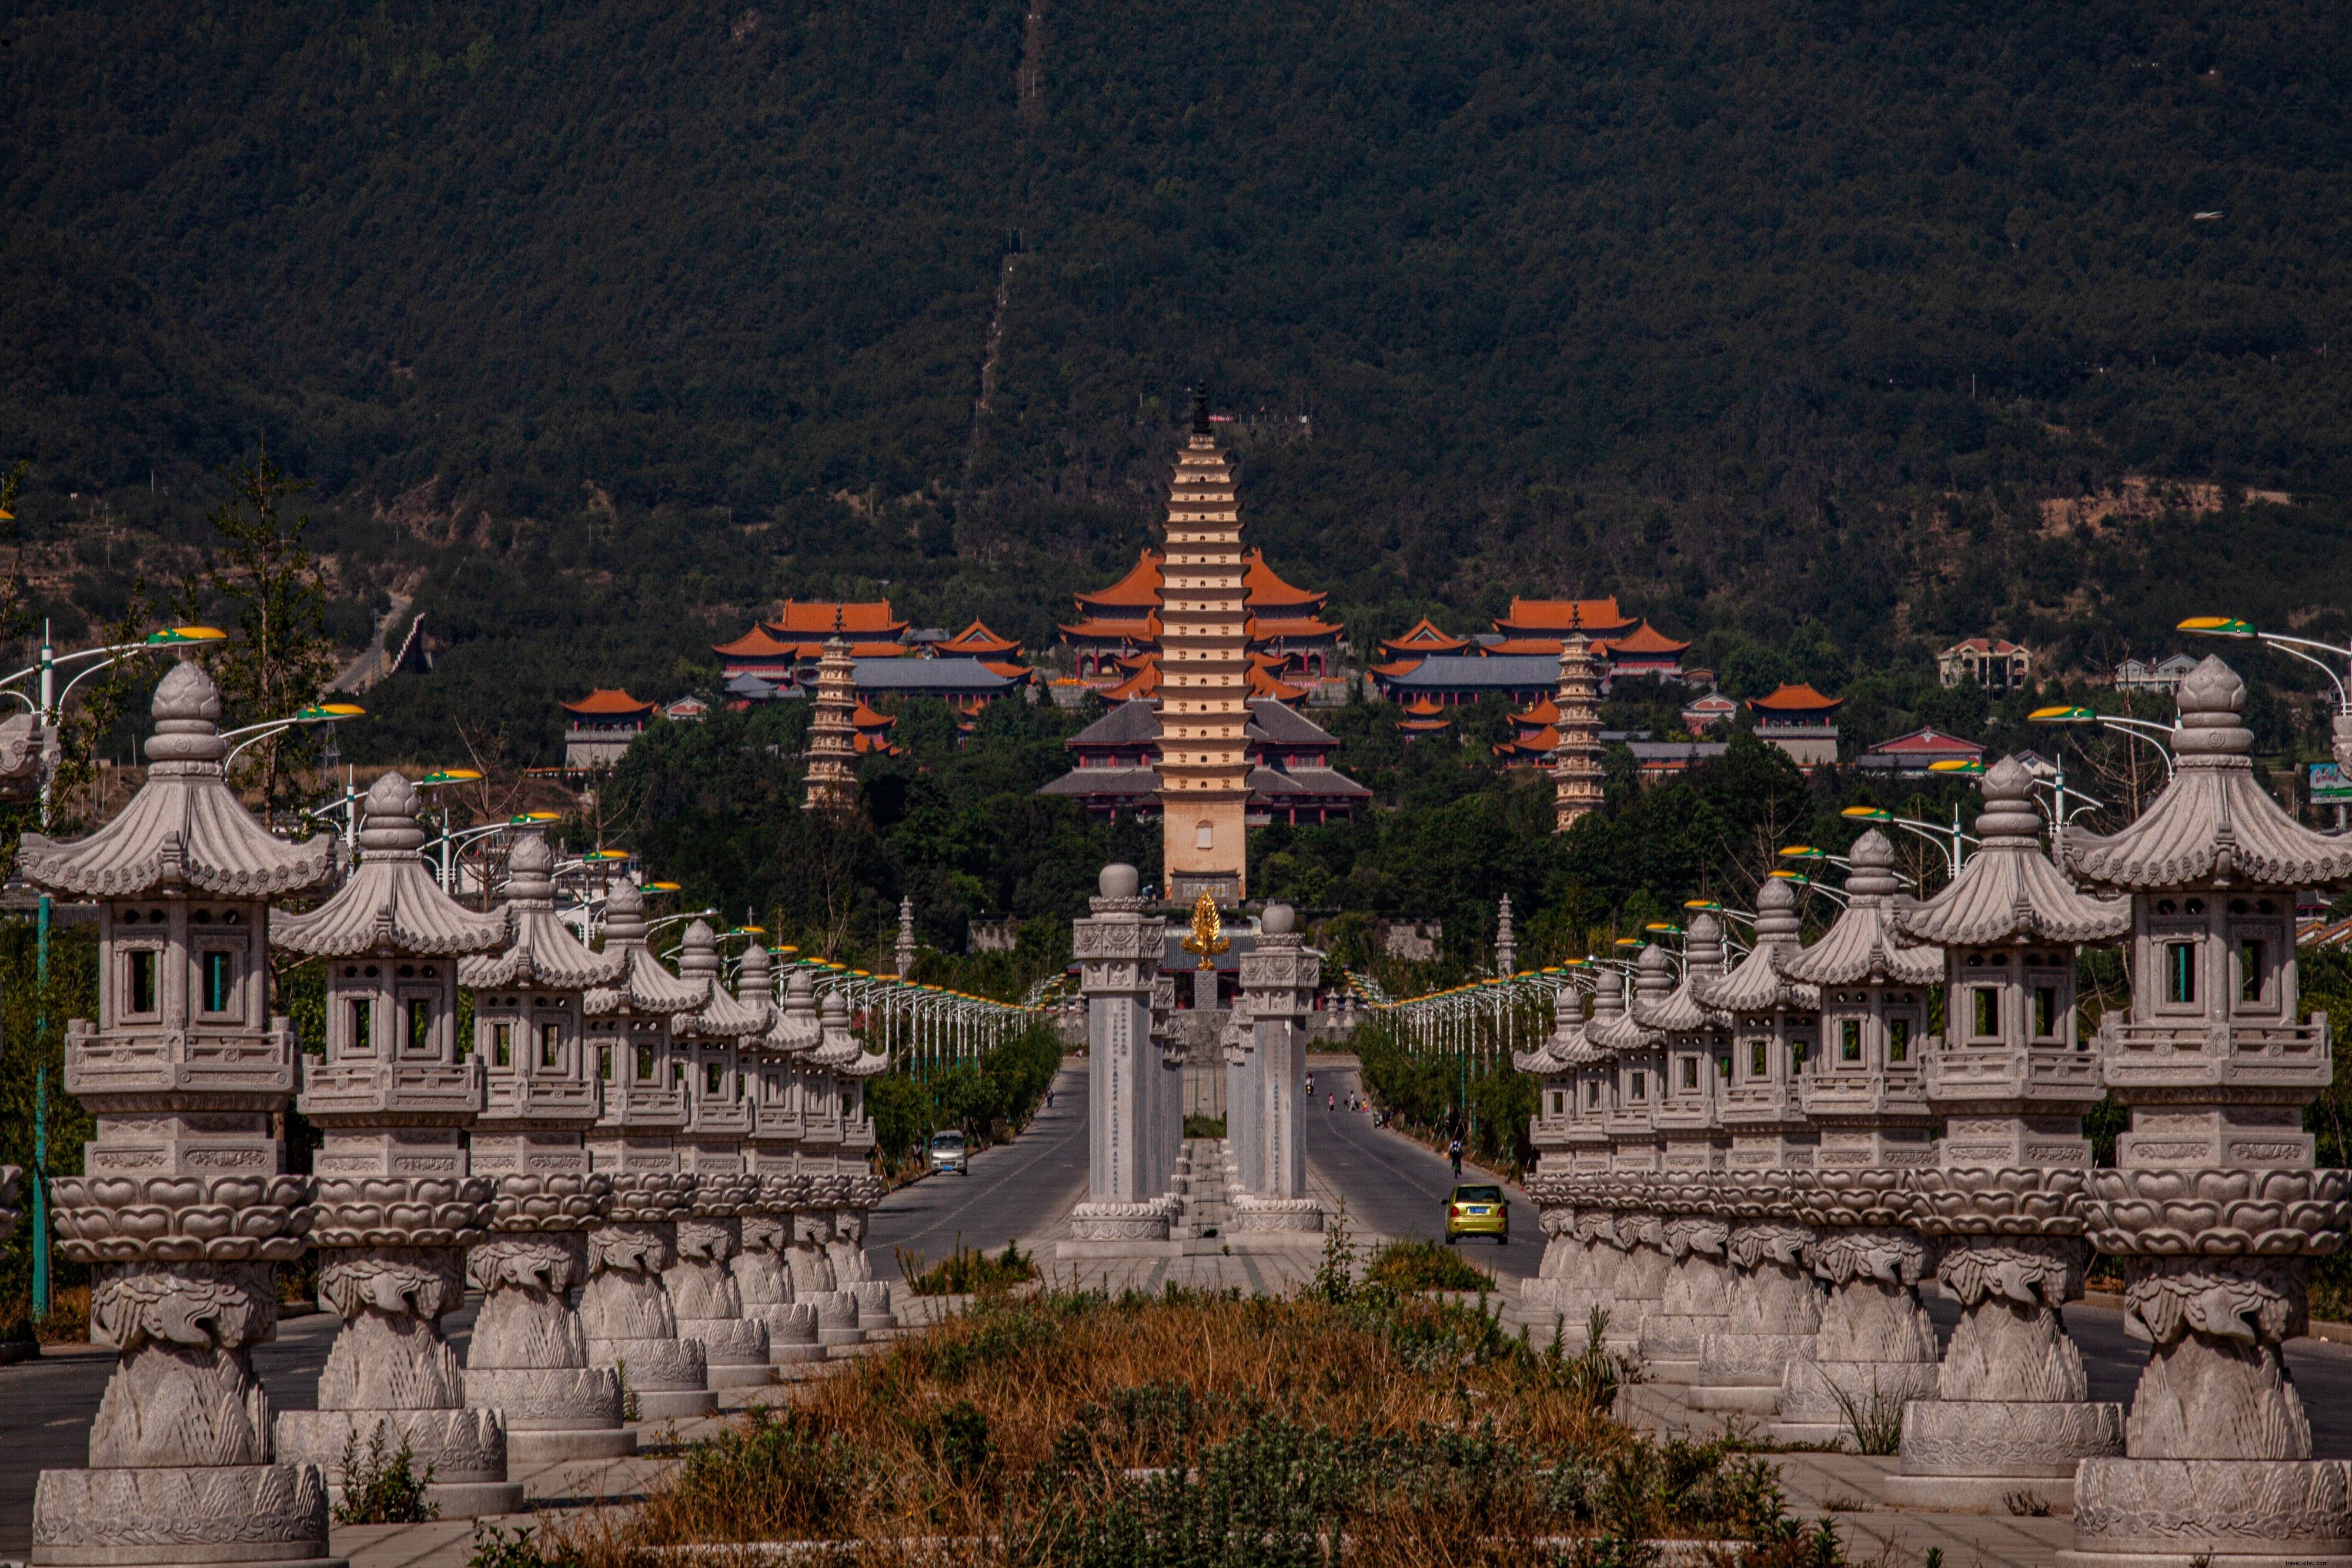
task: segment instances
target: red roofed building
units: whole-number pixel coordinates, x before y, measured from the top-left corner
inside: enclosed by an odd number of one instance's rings
[[[890,602],[787,601],[773,619],[762,619],[740,638],[713,646],[728,680],[748,674],[776,685],[803,686],[813,677],[825,641],[838,632],[851,640],[850,656],[859,659],[905,656],[912,652],[905,638],[909,623],[895,616]],[[986,631],[976,622],[971,630]],[[998,653],[1013,651],[1009,643]]]
[[[1559,740],[1559,710],[1552,695],[1547,695],[1524,710],[1510,716],[1516,732],[1513,739],[1493,747],[1496,755],[1505,758],[1507,766],[1532,766],[1549,769]]]
[[[1105,590],[1075,595],[1080,619],[1059,628],[1062,641],[1076,651],[1077,676],[1092,684],[1110,684],[1105,697],[1119,701],[1134,674],[1131,659],[1159,653],[1161,633],[1163,552],[1146,547],[1129,573]],[[1249,652],[1271,657],[1276,675],[1321,677],[1329,674],[1342,628],[1319,619],[1328,595],[1297,588],[1284,580],[1265,563],[1261,550],[1243,551],[1245,629]]]
[[[1633,632],[1638,622],[1623,613],[1613,596],[1600,599],[1549,601],[1514,598],[1509,613],[1495,622],[1495,628],[1507,638],[1549,640],[1551,653],[1558,653],[1560,641],[1571,628],[1580,629],[1597,642]]]
[[[1004,659],[1019,653],[1018,642],[996,635],[980,621],[975,620],[960,633],[939,645],[938,652],[944,656],[966,656],[990,660]]]
[[[1827,696],[1807,685],[1783,685],[1769,696],[1750,699],[1748,705],[1756,717],[1758,737],[1781,749],[1806,770],[1836,764],[1838,749],[1838,732],[1834,720],[1843,700]]]
[[[1898,777],[1928,777],[1937,762],[1982,762],[1986,747],[1929,727],[1923,727],[1866,748],[1855,760],[1858,769],[1892,772]]]
[[[1450,727],[1451,720],[1445,716],[1443,705],[1432,698],[1421,698],[1407,701],[1402,705],[1405,716],[1399,721],[1398,728],[1411,738],[1439,733]]]
[[[888,732],[898,721],[896,717],[880,714],[860,698],[854,708],[850,721],[854,734],[853,746],[856,754],[861,756],[873,752],[893,757],[901,755],[901,750],[888,740]]]
[[[1469,640],[1450,635],[1435,626],[1424,616],[1412,628],[1398,637],[1381,639],[1378,645],[1383,657],[1391,661],[1438,654],[1459,653],[1469,646]]]
[[[622,689],[598,689],[581,700],[560,704],[567,716],[565,768],[581,770],[616,764],[652,716],[655,705],[636,699]]]
[[[1630,632],[1603,640],[1600,651],[1605,651],[1611,678],[1653,676],[1676,679],[1682,675],[1681,661],[1691,643],[1666,637],[1643,620]]]

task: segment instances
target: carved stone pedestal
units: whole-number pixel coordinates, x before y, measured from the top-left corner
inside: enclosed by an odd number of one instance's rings
[[[1704,1340],[1728,1328],[1730,1274],[1725,1261],[1729,1226],[1721,1218],[1678,1212],[1663,1220],[1660,1245],[1669,1262],[1659,1309],[1643,1322],[1640,1337],[1641,1355],[1652,1379],[1658,1382],[1687,1385],[1695,1381],[1701,1369]]]
[[[1319,1202],[1312,1197],[1283,1197],[1244,1193],[1235,1195],[1230,1204],[1232,1229],[1238,1234],[1289,1234],[1302,1236],[1319,1235],[1324,1228],[1325,1218]]]
[[[704,1345],[698,1340],[680,1337],[675,1308],[664,1281],[664,1271],[676,1262],[676,1223],[689,1214],[695,1176],[671,1172],[625,1172],[614,1174],[614,1199],[608,1220],[589,1237],[591,1274],[579,1310],[591,1364],[617,1371],[625,1399],[635,1399],[636,1419],[646,1422],[713,1414],[718,1397],[708,1389]]]
[[[468,1403],[499,1409],[505,1420],[509,1467],[543,1462],[625,1457],[635,1453],[635,1436],[624,1427],[620,1382],[614,1370],[589,1364],[586,1338],[569,1293],[588,1277],[588,1249],[584,1229],[496,1235],[467,1255],[468,1281],[486,1293],[470,1338],[464,1382]],[[609,1197],[609,1177],[585,1175],[551,1179],[581,1187],[576,1202],[593,1212]],[[516,1200],[509,1196],[509,1182],[538,1183],[542,1177],[499,1177],[501,1218]]]
[[[790,1177],[767,1176],[762,1179],[762,1211],[745,1214],[741,1219],[742,1249],[734,1267],[745,1316],[761,1321],[767,1332],[769,1362],[774,1365],[789,1365],[825,1359],[818,1339],[815,1304],[796,1300],[787,1256],[791,1239]]]
[[[1627,1354],[1638,1354],[1644,1324],[1661,1310],[1670,1262],[1663,1244],[1663,1220],[1655,1211],[1633,1206],[1633,1191],[1620,1193],[1615,1225],[1618,1255],[1609,1260],[1607,1279],[1600,1282],[1606,1294],[1601,1302],[1609,1315],[1603,1341],[1612,1349]]]
[[[1885,1494],[1898,1505],[1971,1511],[2004,1512],[2015,1495],[2027,1492],[2062,1513],[2073,1507],[2073,1479],[2080,1461],[2124,1453],[2124,1412],[2121,1405],[2089,1402],[2082,1357],[2064,1331],[2060,1308],[2081,1294],[2081,1270],[2089,1250],[2077,1234],[1968,1234],[1945,1240],[1937,1277],[1963,1309],[1940,1369],[1937,1398],[1911,1403],[1905,1411],[1897,1474],[1885,1478]],[[2077,1171],[2016,1169],[1979,1172],[1929,1169],[1913,1174],[1921,1187],[1918,1224],[1928,1232],[1948,1231],[1956,1223],[2080,1230],[2072,1206],[2083,1181]]]
[[[275,1337],[274,1268],[267,1262],[102,1264],[92,1288],[92,1340],[116,1347],[122,1355],[91,1426],[89,1469],[44,1470],[36,1486],[31,1563],[63,1568],[175,1568],[180,1565],[263,1563],[313,1568],[341,1563],[328,1556],[329,1504],[324,1477],[313,1464],[271,1461],[269,1404],[251,1368],[248,1346]],[[86,1188],[85,1178],[57,1178],[61,1234]],[[277,1177],[277,1196],[299,1197],[301,1177]]]
[[[1726,1252],[1731,1270],[1725,1331],[1701,1337],[1700,1367],[1685,1397],[1693,1410],[1770,1415],[1777,1411],[1790,1365],[1811,1359],[1821,1324],[1822,1291],[1810,1269],[1811,1229],[1791,1220],[1739,1218],[1730,1223]],[[1767,1207],[1785,1188],[1777,1182],[1750,1188],[1742,1207]]]
[[[1778,1417],[1769,1429],[1775,1441],[1854,1445],[1854,1424],[1899,1418],[1906,1402],[1936,1398],[1938,1375],[1937,1341],[1916,1291],[1932,1257],[1927,1242],[1906,1228],[1820,1224],[1812,1249],[1813,1270],[1829,1286],[1811,1358],[1791,1361],[1784,1375]],[[1816,1222],[1845,1217],[1840,1205],[1804,1204],[1800,1211]]]
[[[700,1341],[705,1350],[707,1388],[764,1386],[772,1381],[764,1322],[745,1314],[741,1291],[730,1265],[741,1249],[740,1214],[744,1205],[758,1202],[760,1178],[748,1174],[698,1173],[692,1215],[677,1222],[676,1261],[663,1271],[676,1314],[679,1337]]]
[[[373,1461],[379,1433],[384,1458],[408,1448],[412,1473],[430,1477],[424,1498],[447,1519],[518,1511],[523,1488],[507,1479],[507,1438],[498,1409],[468,1406],[463,1368],[439,1333],[439,1319],[463,1301],[464,1258],[461,1245],[333,1246],[357,1231],[351,1224],[364,1208],[403,1208],[449,1221],[446,1232],[468,1240],[482,1234],[467,1221],[483,1218],[492,1191],[488,1178],[422,1179],[373,1176],[362,1181],[329,1177],[320,1183],[327,1217],[318,1299],[343,1322],[320,1379],[317,1410],[282,1412],[276,1417],[276,1445],[282,1460],[316,1464],[328,1480],[331,1500],[350,1483],[345,1460]],[[407,1234],[429,1234],[420,1225]]]
[[[2103,1250],[2123,1255],[2127,1328],[2153,1344],[2124,1427],[2129,1457],[2084,1459],[2075,1477],[2075,1549],[2058,1554],[2067,1568],[2116,1568],[2121,1564],[2352,1564],[2352,1464],[2311,1458],[2310,1425],[2280,1351],[2284,1343],[2307,1332],[2306,1280],[2310,1252],[2336,1239],[2352,1213],[2352,1173],[2339,1170],[2118,1170],[2092,1171],[2084,1207],[2090,1239]],[[2268,1255],[2162,1255],[2161,1250],[2196,1243],[2258,1248]]]

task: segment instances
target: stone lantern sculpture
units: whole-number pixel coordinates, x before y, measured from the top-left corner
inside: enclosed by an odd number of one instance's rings
[[[443,892],[424,862],[417,791],[400,773],[384,773],[366,792],[357,863],[342,888],[313,912],[276,915],[271,937],[279,947],[326,961],[325,1057],[303,1059],[299,1110],[324,1134],[313,1161],[318,1214],[310,1239],[320,1251],[319,1301],[343,1322],[319,1383],[317,1410],[281,1412],[275,1423],[280,1456],[318,1463],[337,1490],[350,1484],[344,1456],[410,1449],[418,1473],[432,1472],[426,1500],[450,1518],[515,1511],[523,1489],[507,1479],[507,1440],[499,1409],[468,1406],[462,1366],[441,1335],[439,1319],[463,1303],[467,1249],[488,1239],[496,1182],[471,1174],[461,1138],[485,1103],[484,1063],[461,1052],[456,1019],[459,958],[502,944],[507,917],[467,911]]]
[[[612,1176],[613,1196],[605,1222],[589,1235],[591,1274],[579,1308],[592,1364],[618,1370],[643,1421],[706,1415],[716,1409],[703,1343],[682,1335],[664,1273],[677,1262],[677,1223],[691,1218],[698,1177],[685,1170],[677,1141],[688,1129],[689,1112],[685,1064],[674,1059],[670,1019],[702,1007],[710,986],[673,976],[646,948],[643,894],[626,880],[614,885],[606,904],[605,952],[624,956],[624,975],[615,985],[589,991],[584,999],[588,1040],[597,1058],[604,1109],[587,1141],[593,1168]]]
[[[1790,1362],[1811,1356],[1820,1322],[1821,1289],[1810,1271],[1811,1231],[1793,1214],[1793,1181],[1812,1167],[1818,1139],[1801,1105],[1801,1073],[1818,1036],[1818,992],[1784,974],[1786,962],[1800,951],[1801,922],[1794,888],[1785,879],[1767,878],[1759,887],[1755,946],[1727,976],[1700,983],[1696,998],[1731,1019],[1731,1076],[1721,1093],[1720,1119],[1728,1139],[1717,1203],[1727,1225],[1726,1255],[1730,1272],[1725,1327],[1702,1337],[1696,1381],[1685,1396],[1693,1409],[1768,1415],[1776,1410]]]
[[[1636,1351],[1643,1321],[1661,1308],[1668,1260],[1664,1246],[1663,1218],[1655,1205],[1664,1150],[1655,1118],[1658,1087],[1664,1071],[1664,1032],[1644,1020],[1663,1004],[1677,984],[1671,955],[1662,946],[1649,945],[1636,957],[1628,1009],[1602,1022],[1596,1020],[1593,1041],[1611,1052],[1615,1067],[1616,1094],[1605,1124],[1611,1147],[1611,1166],[1605,1192],[1613,1215],[1617,1246],[1623,1257],[1612,1264],[1609,1278],[1610,1339],[1627,1352]]]
[[[709,1388],[759,1386],[771,1382],[764,1321],[747,1315],[731,1264],[741,1250],[741,1215],[760,1202],[760,1177],[748,1169],[743,1145],[754,1131],[756,1109],[740,1059],[740,1042],[763,1035],[773,1012],[769,1001],[740,1002],[721,985],[717,936],[699,918],[688,925],[677,955],[680,977],[704,991],[702,1006],[671,1019],[673,1049],[685,1074],[689,1122],[677,1145],[682,1166],[697,1177],[692,1209],[677,1225],[677,1260],[664,1273],[677,1319],[679,1335],[703,1343]]]
[[[1608,1127],[1617,1103],[1618,1081],[1614,1054],[1601,1043],[1624,1023],[1624,977],[1612,968],[1600,969],[1592,1013],[1576,1037],[1559,1045],[1559,1055],[1573,1073],[1565,1142],[1570,1172],[1560,1186],[1570,1217],[1560,1235],[1568,1244],[1553,1291],[1555,1308],[1574,1330],[1583,1328],[1595,1308],[1607,1312],[1612,1306],[1611,1282],[1622,1255],[1617,1233],[1617,1212],[1609,1176],[1612,1148]]]
[[[1943,975],[1941,956],[1930,946],[1904,945],[1896,936],[1897,882],[1892,844],[1874,828],[1853,845],[1845,910],[1818,942],[1785,958],[1786,975],[1820,991],[1821,1048],[1802,1074],[1800,1101],[1820,1135],[1814,1169],[1793,1183],[1798,1217],[1813,1228],[1812,1267],[1829,1287],[1811,1361],[1790,1361],[1772,1435],[1780,1441],[1846,1441],[1853,1421],[1909,1400],[1936,1397],[1937,1341],[1917,1291],[1933,1260],[1931,1248],[1909,1225],[1908,1172],[1931,1161],[1931,1117],[1921,1093],[1921,1056],[1930,988]]]
[[[2127,1019],[2109,1011],[2096,1035],[2106,1087],[2132,1113],[2113,1168],[2090,1171],[2084,1210],[2090,1244],[2122,1261],[2127,1328],[2152,1345],[2126,1422],[2126,1458],[2085,1458],[2075,1474],[2075,1549],[2060,1559],[2082,1568],[2154,1564],[2352,1562],[2352,1465],[2313,1459],[2309,1424],[2280,1350],[2306,1328],[2309,1260],[2341,1248],[2352,1210],[2352,1173],[2314,1169],[2314,1138],[2302,1130],[2301,1111],[2331,1080],[2326,1016],[2299,1017],[2294,918],[2297,891],[2352,880],[2352,841],[2309,831],[2280,808],[2252,765],[2242,682],[2222,661],[2208,657],[2179,686],[2174,779],[2138,819],[2112,836],[2067,835],[2065,862],[2082,883],[2130,894],[2132,998]]]
[[[68,1023],[66,1086],[97,1118],[82,1176],[51,1180],[59,1254],[92,1266],[91,1338],[120,1355],[89,1434],[89,1469],[43,1471],[34,1500],[33,1561],[45,1563],[134,1565],[327,1559],[327,1492],[314,1466],[273,1461],[268,1397],[253,1375],[248,1347],[275,1336],[274,1265],[299,1258],[311,1220],[309,1177],[287,1175],[270,1122],[294,1094],[297,1043],[290,1023],[268,1012],[268,900],[320,887],[333,876],[335,844],[330,837],[292,844],[272,838],[242,807],[224,779],[219,693],[201,667],[184,662],[167,673],[153,694],[149,778],[123,812],[89,837],[66,843],[25,834],[18,866],[35,887],[100,903],[99,1019]]]
[[[794,1135],[788,1194],[793,1213],[785,1259],[795,1301],[807,1304],[812,1316],[807,1344],[818,1347],[818,1354],[801,1359],[824,1359],[814,1320],[818,1298],[838,1288],[825,1247],[831,1229],[829,1215],[816,1205],[819,1184],[829,1185],[833,1163],[830,1152],[813,1157],[805,1136],[811,1123],[818,1119],[827,1075],[813,1060],[824,1044],[822,1019],[809,969],[795,966],[787,981],[784,998],[768,1040],[782,1066],[781,1092],[793,1108],[783,1124]]]
[[[1729,1077],[1728,1017],[1698,1000],[1699,988],[1726,977],[1722,925],[1710,914],[1701,913],[1687,927],[1683,979],[1664,999],[1643,1009],[1643,1021],[1665,1034],[1665,1050],[1654,1104],[1654,1120],[1663,1141],[1661,1173],[1654,1183],[1654,1208],[1661,1218],[1660,1246],[1668,1261],[1659,1308],[1641,1327],[1641,1354],[1652,1375],[1661,1382],[1688,1384],[1698,1372],[1701,1340],[1727,1326],[1728,1278],[1724,1263],[1728,1227],[1717,1213],[1717,1188],[1726,1146],[1720,1117],[1720,1085]]]
[[[849,1158],[837,1155],[847,1196],[835,1217],[835,1233],[830,1250],[838,1286],[855,1298],[857,1325],[863,1334],[895,1327],[888,1281],[876,1279],[864,1245],[869,1214],[887,1193],[883,1181],[868,1168],[849,1169]],[[889,1070],[890,1059],[886,1051],[866,1051],[849,1026],[850,1020],[845,1005],[838,1028],[839,1053],[828,1059],[837,1084],[836,1093],[843,1109],[844,1134],[841,1148],[865,1162],[875,1145],[874,1127],[864,1091],[867,1081]]]
[[[1890,1499],[1914,1506],[1998,1510],[2018,1490],[2069,1483],[2080,1458],[2122,1453],[2122,1407],[2088,1402],[2085,1368],[2061,1320],[2060,1307],[2079,1297],[2087,1254],[2079,1202],[2092,1159],[2081,1118],[2103,1093],[2098,1064],[2075,1030],[2074,946],[2119,937],[2131,920],[2126,903],[2081,894],[2042,854],[2030,773],[2006,758],[1980,777],[1979,848],[1948,886],[1899,915],[1904,934],[1946,953],[1945,1034],[1926,1042],[1924,1095],[1931,1111],[1948,1119],[1934,1165],[1913,1169],[1913,1224],[1941,1245],[1937,1278],[1963,1308],[1940,1369],[1937,1397],[1906,1406],[1899,1473],[1885,1480]]]
[[[775,980],[769,951],[755,944],[745,953],[739,978],[739,999],[771,1003],[771,1020],[766,1033],[743,1044],[740,1069],[751,1083],[756,1110],[745,1152],[747,1165],[759,1182],[758,1197],[741,1214],[742,1251],[733,1265],[745,1315],[761,1321],[767,1332],[771,1364],[784,1365],[825,1359],[818,1341],[815,1305],[798,1298],[790,1260],[794,1201],[803,1184],[794,1171],[794,1150],[802,1126],[791,1057],[794,1047],[788,1031],[793,1020],[787,1008],[775,1006]],[[808,1012],[811,1038],[815,1035],[814,1004],[804,977],[796,970],[799,1003]]]
[[[820,1009],[820,1044],[809,1060],[828,1080],[824,1096],[836,1125],[832,1173],[820,1178],[814,1194],[815,1207],[809,1215],[812,1239],[822,1249],[833,1289],[816,1296],[820,1342],[826,1346],[861,1343],[864,1336],[862,1320],[872,1315],[856,1293],[863,1288],[872,1299],[870,1270],[862,1249],[868,1175],[837,1153],[871,1134],[862,1109],[862,1049],[851,1029],[851,1016],[841,987],[827,991]]]
[[[1257,1163],[1262,1185],[1234,1196],[1230,1209],[1235,1232],[1320,1232],[1325,1221],[1319,1202],[1307,1193],[1302,1118],[1305,1091],[1306,1021],[1319,977],[1319,958],[1306,948],[1291,905],[1276,902],[1266,906],[1254,948],[1240,956],[1241,982],[1249,1000],[1257,1103],[1254,1120],[1260,1140]]]
[[[1529,1126],[1529,1141],[1537,1151],[1536,1166],[1524,1186],[1538,1207],[1539,1223],[1548,1240],[1537,1276],[1523,1284],[1523,1298],[1532,1308],[1560,1307],[1560,1287],[1578,1244],[1572,1236],[1573,1210],[1570,1178],[1573,1163],[1568,1135],[1577,1087],[1571,1053],[1580,1051],[1583,1021],[1580,996],[1573,983],[1562,983],[1554,992],[1555,1024],[1551,1032],[1530,1050],[1513,1053],[1514,1067],[1538,1079],[1537,1108]]]
[[[601,1085],[583,1028],[583,994],[622,979],[625,957],[588,951],[553,910],[552,851],[541,834],[520,836],[509,853],[505,946],[459,960],[459,981],[475,995],[475,1056],[485,1065],[487,1102],[470,1134],[470,1169],[496,1183],[489,1239],[467,1252],[468,1281],[486,1293],[470,1337],[466,1367],[467,1400],[504,1413],[509,1465],[634,1455],[635,1437],[623,1427],[622,1394],[615,1371],[590,1364],[584,1333],[570,1294],[588,1279],[587,1236],[610,1208],[612,1178],[591,1169],[583,1137],[602,1110]]]

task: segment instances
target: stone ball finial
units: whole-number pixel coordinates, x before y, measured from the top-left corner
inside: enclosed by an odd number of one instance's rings
[[[1140,885],[1139,873],[1135,866],[1122,862],[1114,862],[1105,866],[1099,874],[1098,885],[1101,895],[1107,898],[1131,898],[1137,896]]]
[[[756,940],[745,949],[739,970],[736,993],[740,1000],[767,1000],[772,998],[772,960],[768,950]]]
[[[1642,949],[1635,962],[1635,982],[1637,989],[1645,996],[1662,995],[1674,988],[1674,971],[1672,956],[1662,944],[1651,943]]]
[[[1296,913],[1294,908],[1286,903],[1276,902],[1268,904],[1263,914],[1260,924],[1263,933],[1273,936],[1286,936],[1293,934],[1296,928]]]
[[[1977,782],[1985,806],[1977,820],[1976,830],[1980,838],[2039,838],[2042,820],[2032,799],[2032,774],[2013,757],[2004,757],[1990,766]]]
[[[625,879],[614,883],[608,894],[605,908],[605,928],[608,944],[641,942],[646,935],[645,899],[642,890],[635,883]]]
[[[677,957],[677,967],[682,974],[715,974],[719,967],[716,936],[711,927],[700,918],[690,922],[682,937]]]
[[[145,745],[145,753],[152,762],[216,761],[225,757],[228,747],[217,732],[222,706],[217,686],[202,666],[187,659],[176,663],[157,686],[150,705],[155,726]]]
[[[1798,912],[1798,896],[1794,885],[1785,878],[1768,876],[1760,883],[1757,895],[1756,937],[1759,943],[1793,942],[1801,933],[1801,919]]]
[[[552,900],[552,883],[553,853],[543,834],[530,831],[518,837],[509,852],[507,894],[509,902]]]
[[[2246,697],[2246,685],[2234,670],[2217,655],[2209,655],[2181,681],[2177,695],[2179,722],[2173,738],[2173,751],[2181,758],[2244,756],[2251,753],[2253,737],[2241,720]]]
[[[403,775],[395,771],[385,773],[373,782],[363,798],[363,821],[356,841],[363,855],[413,853],[421,848],[427,837],[415,821],[422,802],[413,784]]]
[[[1897,891],[1899,883],[1893,873],[1895,862],[1894,846],[1885,834],[1874,827],[1864,833],[1847,852],[1852,868],[1845,883],[1849,894],[1887,896]]]

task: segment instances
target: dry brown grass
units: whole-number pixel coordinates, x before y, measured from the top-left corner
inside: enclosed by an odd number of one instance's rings
[[[1297,1299],[1076,1294],[985,1299],[968,1312],[808,1385],[799,1404],[692,1447],[681,1467],[640,1506],[560,1525],[547,1552],[602,1568],[652,1563],[650,1549],[700,1542],[840,1542],[861,1563],[953,1561],[1125,1567],[1328,1563],[1342,1541],[1348,1561],[1402,1568],[1471,1568],[1547,1561],[1636,1565],[1644,1537],[1785,1534],[1778,1491],[1755,1462],[1716,1448],[1645,1444],[1606,1416],[1618,1369],[1603,1356],[1525,1345],[1477,1311],[1337,1280]],[[1822,1563],[1784,1540],[1754,1562]]]

